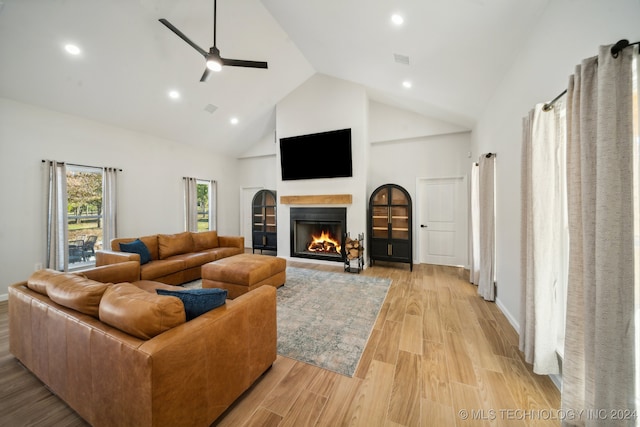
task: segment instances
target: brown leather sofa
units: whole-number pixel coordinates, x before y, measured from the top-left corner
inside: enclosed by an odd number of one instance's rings
[[[244,253],[244,236],[218,236],[216,230],[196,233],[188,232],[173,234],[161,234],[146,236],[139,238],[148,249],[151,261],[140,266],[140,276],[135,280],[151,280],[173,285],[178,285],[201,278],[201,266],[209,262],[239,254]],[[132,243],[137,238],[116,238],[111,241],[111,250],[96,251],[96,265],[101,266],[128,261],[141,261],[140,255],[136,253],[121,252],[120,243]]]
[[[208,426],[265,372],[276,359],[276,290],[270,286],[264,286],[188,321],[180,310],[181,300],[175,297],[155,295],[155,288],[176,288],[156,282],[134,280],[139,277],[140,264],[132,261],[96,268],[78,275],[44,270],[34,273],[28,280],[9,286],[9,318],[10,352],[84,419],[94,426]],[[152,332],[153,337],[146,339],[135,336],[139,329]],[[110,312],[109,325],[101,320],[104,314]],[[119,320],[129,333],[114,326]],[[127,291],[119,294],[119,288]]]

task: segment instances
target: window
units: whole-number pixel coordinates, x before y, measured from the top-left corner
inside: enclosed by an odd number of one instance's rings
[[[209,214],[210,210],[209,198],[211,186],[211,182],[209,181],[197,180],[197,230],[198,232],[211,230],[209,218],[210,218]]]
[[[184,187],[185,217],[185,230],[195,232],[199,232],[217,229],[216,204],[216,181],[184,177],[183,179]]]
[[[102,248],[103,236],[103,188],[102,169],[82,166],[67,165],[66,177],[67,193],[67,218],[69,266],[71,270],[95,265],[95,250]]]

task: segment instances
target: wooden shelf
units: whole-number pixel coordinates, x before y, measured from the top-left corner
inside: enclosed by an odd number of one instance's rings
[[[314,204],[352,204],[352,194],[331,194],[329,195],[302,195],[280,196],[280,202],[283,204],[295,205]]]

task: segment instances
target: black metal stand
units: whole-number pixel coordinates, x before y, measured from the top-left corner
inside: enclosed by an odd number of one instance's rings
[[[350,257],[350,252],[345,247],[344,262],[344,271],[346,272],[355,273],[359,274],[363,269],[364,265],[364,256],[363,258],[364,248],[363,244],[364,242],[364,233],[358,234],[358,238],[353,240],[353,241],[357,242],[357,248],[351,250],[357,250],[357,257]],[[346,242],[351,239],[348,232],[344,240]]]

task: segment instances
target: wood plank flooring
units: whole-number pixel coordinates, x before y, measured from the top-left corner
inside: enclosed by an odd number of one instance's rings
[[[405,264],[377,263],[362,275],[391,278],[392,283],[355,375],[351,378],[279,356],[271,369],[222,416],[213,425],[222,427],[255,426],[385,426],[559,426],[558,419],[548,419],[560,407],[560,394],[548,377],[534,375],[518,350],[518,336],[497,307],[479,298],[475,286],[468,283],[461,268],[416,264],[412,273]],[[82,426],[87,424],[14,359],[8,352],[7,301],[0,304],[0,425]],[[342,272],[342,266],[289,262],[290,266]]]

